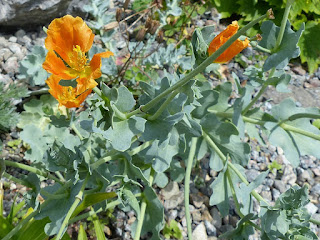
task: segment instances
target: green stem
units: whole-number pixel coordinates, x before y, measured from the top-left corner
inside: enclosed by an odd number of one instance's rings
[[[170,96],[166,99],[160,107],[152,116],[148,117],[148,120],[152,121],[157,119],[167,107],[179,92],[179,91],[175,90],[177,91],[172,92]]]
[[[54,199],[60,199],[68,197],[69,194],[68,193],[56,194],[57,193],[52,194],[47,192],[42,189],[41,188],[40,193],[41,195],[47,198]]]
[[[30,187],[31,187],[31,184],[21,179],[19,179],[5,172],[3,173],[3,177],[5,177],[10,180],[16,183],[18,183],[25,186]]]
[[[309,137],[314,139],[320,141],[320,135],[312,133],[296,127],[283,123],[281,125],[280,123],[280,128],[281,126],[284,130],[293,132]]]
[[[136,231],[134,238],[134,240],[140,240],[140,237],[143,224],[144,220],[145,213],[147,205],[147,202],[145,196],[142,200],[142,202],[140,208],[140,218],[138,220]],[[154,170],[151,168],[149,180],[149,185],[151,188],[154,178]]]
[[[8,160],[4,160],[5,164],[8,166],[19,168],[36,174],[55,181],[61,183],[59,184],[63,184],[63,181],[62,181],[49,173],[45,171],[42,171],[34,167],[29,166],[21,163],[13,162]]]
[[[157,96],[145,105],[140,106],[139,108],[133,111],[126,114],[127,118],[128,118],[136,114],[146,112],[158,103],[160,100],[179,88],[195,77],[197,75],[205,70],[208,65],[209,65],[216,59],[229,47],[230,47],[233,42],[237,40],[240,36],[245,34],[247,30],[248,30],[256,24],[268,16],[268,14],[265,14],[249,23],[245,26],[242,28],[215,52],[205,60],[196,68],[183,78],[175,84]]]
[[[242,112],[242,115],[245,115],[256,102],[261,96],[265,91],[267,89],[268,85],[262,85],[262,86],[259,92],[258,93],[251,101],[247,106]]]
[[[312,218],[311,219],[310,217],[309,222],[313,223],[317,225],[320,225],[320,221]]]
[[[239,202],[237,197],[236,194],[232,179],[228,168],[226,171],[228,182],[229,180],[229,184],[231,189],[232,196],[234,200],[235,205],[237,213],[240,217],[241,218],[245,217],[244,216],[241,212],[241,210]]]
[[[194,158],[196,149],[197,139],[196,137],[193,137],[191,141],[191,144],[189,153],[187,161],[187,165],[185,179],[184,185],[185,187],[184,194],[185,214],[187,226],[188,238],[190,240],[192,240],[192,231],[191,218],[189,204],[190,181],[191,172]]]
[[[255,47],[261,51],[263,51],[263,52],[271,54],[272,52],[272,51],[266,48],[259,46],[261,45],[256,45]]]
[[[241,114],[244,115],[249,111],[252,106],[253,106],[266,90],[268,86],[267,84],[263,84],[260,90],[257,95],[253,98],[246,108],[243,110]],[[271,78],[273,75],[276,69],[274,68],[272,68],[269,74],[268,78]]]
[[[291,131],[320,141],[320,135],[315,134],[290,125],[284,123],[280,123],[279,126],[285,130],[287,131]],[[218,112],[214,110],[210,110],[210,109],[207,111],[214,113],[216,116],[224,118],[232,118],[233,116],[233,112]],[[257,124],[262,126],[266,124],[267,122],[268,121],[264,121],[247,117],[244,116],[242,117],[245,122],[248,122],[253,124]],[[300,115],[301,119],[303,117],[309,117],[308,115],[304,116],[305,115]]]
[[[289,117],[288,120],[291,121],[301,118],[307,118],[316,119],[320,119],[320,114],[304,113],[296,113],[298,114],[294,114]]]
[[[245,177],[242,174],[231,162],[227,161],[227,159],[225,156],[214,142],[205,132],[203,132],[203,136],[204,138],[210,146],[218,155],[223,162],[227,162],[228,166],[228,168],[230,167],[237,175],[240,179],[242,181],[247,185],[249,185],[249,183]],[[262,201],[268,204],[269,206],[269,203],[261,196],[254,190],[251,193],[253,197],[255,197],[258,201]]]
[[[28,94],[30,96],[36,95],[40,95],[48,93],[49,88],[48,90],[48,88],[44,88],[42,89],[31,91],[29,91]]]
[[[58,233],[56,237],[57,240],[59,240],[62,238],[66,228],[67,228],[68,224],[69,221],[74,211],[80,202],[82,201],[84,190],[86,186],[88,179],[89,174],[82,184],[81,188],[79,192],[76,196],[74,201],[67,214],[63,221],[63,222]]]
[[[115,200],[107,204],[107,207],[105,209],[101,208],[95,211],[90,211],[83,214],[77,216],[69,220],[68,225],[69,223],[69,225],[73,223],[87,218],[93,215],[101,212],[106,210],[107,209],[111,209],[121,204],[121,201],[119,200]],[[133,195],[136,197],[141,197],[141,193],[140,193]]]
[[[70,127],[72,128],[72,129],[76,134],[79,138],[81,140],[83,140],[84,139],[82,135],[78,129],[76,127],[74,123],[71,123]]]
[[[287,1],[284,14],[282,19],[279,33],[277,37],[276,43],[274,49],[275,50],[279,49],[278,48],[281,44],[283,37],[286,26],[287,21],[289,14],[291,6],[293,1],[289,0],[287,0]]]
[[[58,171],[55,172],[56,176],[61,180],[59,181],[66,182],[65,179],[62,174]]]

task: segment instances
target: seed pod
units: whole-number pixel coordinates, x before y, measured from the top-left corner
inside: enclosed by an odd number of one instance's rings
[[[122,20],[123,10],[122,8],[118,8],[116,11],[116,18],[117,22],[120,22]]]
[[[156,40],[158,43],[162,43],[164,40],[164,34],[162,30],[160,30],[157,35]]]
[[[150,29],[152,26],[152,21],[153,21],[149,16],[147,20],[146,19],[145,27],[146,29]]]
[[[146,28],[142,27],[144,28],[141,28],[138,32],[136,36],[136,40],[139,41],[145,40],[144,39],[145,35],[147,31]]]
[[[154,20],[153,22],[152,20],[152,25],[150,29],[148,29],[148,32],[152,35],[154,35],[155,34],[157,30],[160,25],[160,23],[158,21]]]

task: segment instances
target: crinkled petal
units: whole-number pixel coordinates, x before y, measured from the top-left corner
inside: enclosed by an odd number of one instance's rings
[[[214,62],[217,63],[225,63],[229,61],[235,56],[238,54],[244,49],[248,47],[250,41],[247,38],[243,41],[242,41],[238,39],[234,42],[232,43],[230,47],[221,54]]]
[[[211,55],[215,52],[224,44],[238,31],[239,27],[237,21],[233,21],[229,26],[213,39],[209,46],[208,51],[209,55]],[[225,50],[214,62],[217,63],[224,63],[230,61],[233,57],[239,53],[249,45],[249,41],[247,38],[243,41],[242,41],[238,39],[234,42],[232,43],[230,47]]]
[[[60,77],[55,75],[51,75],[46,81],[49,87],[49,93],[58,101],[60,106],[62,105],[68,108],[79,107],[81,103],[85,100],[87,96],[91,93],[92,89],[88,89],[83,92],[79,95],[76,93],[77,89],[71,87],[61,86],[59,83],[61,79]]]
[[[93,32],[79,16],[75,18],[69,15],[63,16],[65,17],[54,19],[50,24],[47,33],[47,37],[45,41],[45,45],[48,50],[52,50],[59,54],[65,62],[69,63],[69,55],[72,54],[73,49],[76,45],[80,46],[82,52],[87,52],[91,47],[93,42],[94,36]]]
[[[89,77],[85,77],[81,78],[82,77],[77,78],[77,83],[76,94],[80,94],[87,90],[87,89],[91,89],[97,86],[98,84],[95,80],[95,79],[90,76]]]
[[[69,80],[75,78],[77,75],[72,69],[68,68],[62,60],[56,55],[54,51],[50,50],[52,51],[49,51],[43,64],[44,65],[42,65],[45,70],[53,74],[58,76],[62,79]]]
[[[95,79],[99,78],[101,75],[101,58],[110,58],[108,57],[115,55],[110,51],[106,51],[108,52],[104,52],[95,54],[90,62],[90,66],[92,74],[92,77]]]

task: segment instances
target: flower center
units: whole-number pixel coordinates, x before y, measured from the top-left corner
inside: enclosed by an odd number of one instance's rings
[[[69,57],[70,61],[70,67],[79,72],[83,71],[85,66],[87,62],[87,58],[84,52],[82,52],[80,47],[81,46],[78,45],[74,46],[73,51],[70,55]]]
[[[70,87],[63,87],[62,93],[59,97],[59,103],[60,101],[65,103],[69,101],[71,102],[75,100],[76,96],[75,93],[75,89],[73,87],[69,86]]]

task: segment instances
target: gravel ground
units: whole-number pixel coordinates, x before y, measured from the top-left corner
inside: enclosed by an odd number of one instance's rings
[[[246,170],[247,177],[250,183],[261,171],[267,170],[267,165],[275,161],[283,166],[282,172],[270,172],[268,176],[256,191],[272,203],[287,189],[296,184],[301,186],[306,183],[310,185],[310,202],[307,206],[307,210],[312,214],[314,218],[320,220],[320,160],[310,156],[301,157],[301,162],[298,168],[294,169],[285,157],[282,149],[268,145],[264,147],[254,141],[250,141],[252,150],[250,160]],[[195,240],[215,239],[222,233],[235,227],[238,220],[232,202],[229,216],[221,218],[216,207],[209,206],[209,198],[211,194],[209,186],[218,174],[210,169],[208,159],[206,158],[201,161],[200,167],[192,172],[192,179],[200,175],[204,181],[195,181],[191,183],[191,198],[190,208],[192,216]],[[45,33],[39,28],[32,32],[27,32],[19,30],[13,34],[0,32],[0,81],[6,84],[16,81],[20,62],[34,45],[44,45]],[[269,88],[261,102],[262,106],[268,111],[272,105],[278,103],[284,98],[289,96],[294,98],[297,102],[297,106],[310,107],[320,107],[320,67],[315,74],[309,75],[299,63],[289,65],[285,70],[292,75],[291,86],[292,94],[278,94],[273,88]],[[165,207],[166,220],[176,220],[183,232],[185,240],[187,232],[183,199],[183,193],[184,187],[182,183],[171,182],[163,189],[157,189],[158,195]],[[114,213],[117,220],[112,225],[104,230],[115,239],[130,239],[130,226],[136,220],[133,211],[126,213],[118,209]],[[27,189],[20,185],[12,183],[5,191],[4,204],[5,215],[9,212],[14,197],[17,192],[23,194]],[[222,82],[229,78],[231,72],[235,72],[243,80],[243,69],[237,62],[232,62],[222,67]],[[7,146],[3,152],[5,158],[23,162],[23,148],[21,144],[14,149]],[[218,22],[219,15],[213,11],[207,13],[195,20],[196,26],[204,26]],[[10,134],[0,135],[5,144],[10,140],[19,138],[19,130],[13,129]],[[242,56],[244,62],[250,63],[249,57],[254,54],[254,50],[248,48]],[[8,172],[16,176],[27,173],[20,170],[8,168]],[[320,236],[320,230],[316,225],[311,224],[312,229]],[[255,201],[254,210],[259,212],[259,207]],[[260,239],[257,234],[249,239]]]

